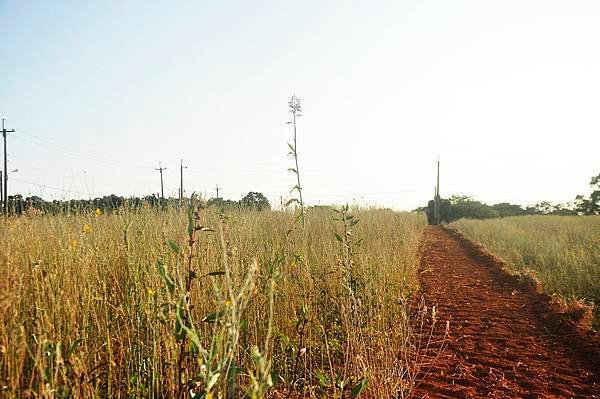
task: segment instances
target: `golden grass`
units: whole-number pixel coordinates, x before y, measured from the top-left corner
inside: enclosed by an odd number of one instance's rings
[[[541,283],[542,289],[548,293],[556,294],[565,300],[582,299],[589,303],[595,303],[597,312],[600,301],[600,216],[523,216],[498,219],[480,220],[463,219],[451,224],[468,237],[484,245],[492,252],[507,262],[514,272],[522,273],[531,271]]]
[[[32,215],[1,220],[0,227],[0,396],[9,398],[114,397],[142,398],[175,397],[178,388],[177,363],[180,342],[175,335],[175,309],[169,305],[171,297],[155,265],[159,259],[180,286],[186,277],[187,223],[185,210],[124,210],[112,215],[97,214],[48,216]],[[225,250],[235,283],[243,280],[255,258],[259,269],[247,300],[247,309],[240,316],[234,358],[238,372],[236,386],[248,386],[253,365],[249,351],[253,344],[261,348],[269,328],[269,288],[274,268],[279,271],[275,288],[270,361],[275,385],[267,395],[271,397],[338,397],[362,379],[369,382],[361,397],[390,398],[409,393],[414,375],[407,303],[417,284],[418,241],[425,224],[424,215],[378,210],[357,210],[353,213],[360,221],[353,229],[353,236],[364,240],[352,250],[358,304],[349,301],[341,267],[344,258],[343,247],[333,234],[341,228],[328,211],[308,211],[305,233],[300,228],[287,235],[295,216],[285,212],[228,211],[224,229]],[[200,212],[201,223],[218,231],[200,233],[192,261],[197,275],[191,290],[191,311],[203,345],[209,346],[217,323],[200,322],[208,314],[230,305],[216,295],[224,276],[205,276],[223,269],[223,249],[219,238],[222,228],[217,211],[210,209]],[[185,377],[187,381],[204,372],[206,366],[189,356],[185,362]],[[181,247],[182,255],[175,254],[169,240]],[[214,399],[225,394],[215,391]]]

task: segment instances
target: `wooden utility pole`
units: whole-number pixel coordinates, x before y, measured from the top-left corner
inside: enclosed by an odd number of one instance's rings
[[[2,118],[2,134],[4,142],[4,159],[3,182],[3,198],[2,198],[4,214],[7,215],[8,213],[8,195],[7,197],[8,190],[8,186],[7,181],[8,183],[7,159],[7,133],[13,133],[16,131],[13,129],[9,130],[5,129],[4,123],[6,119]]]
[[[437,204],[437,186],[434,186],[433,208],[433,217],[430,219],[428,219],[428,222],[433,225],[436,225],[437,223],[437,211],[438,213]]]
[[[161,190],[161,199],[164,199],[164,195],[163,176],[163,171],[168,169],[162,167],[160,161],[159,163],[159,168],[156,168],[156,170],[160,172]]]
[[[216,199],[219,199],[219,191],[220,187],[217,185],[215,186],[216,192]]]
[[[187,169],[187,166],[183,166],[183,159],[181,159],[180,170],[180,183],[179,198],[180,202],[182,202],[184,197],[183,182],[183,169]]]
[[[440,218],[441,220],[440,213],[440,161],[438,156],[437,167],[437,181],[436,185],[435,202],[434,204],[435,208],[435,224],[438,225],[440,224]]]

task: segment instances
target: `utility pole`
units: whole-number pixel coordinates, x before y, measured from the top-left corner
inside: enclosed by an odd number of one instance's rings
[[[437,211],[438,213],[437,204],[437,186],[434,186],[433,208],[433,217],[430,219],[427,221],[433,225],[436,225],[437,223]]]
[[[435,224],[438,225],[440,224],[440,170],[440,162],[439,157],[438,155],[437,168],[437,180],[435,198]]]
[[[3,187],[3,202],[4,214],[7,215],[8,213],[8,208],[7,197],[8,187],[7,182],[8,182],[7,159],[7,143],[6,141],[7,133],[13,133],[16,131],[13,129],[9,130],[5,129],[4,123],[6,119],[2,118],[2,134],[4,142],[4,154]]]
[[[159,163],[159,168],[156,168],[156,170],[160,172],[161,188],[161,199],[164,199],[164,194],[163,177],[163,171],[168,169],[162,167],[160,161]]]
[[[183,159],[181,159],[180,170],[180,197],[179,195],[180,202],[182,202],[184,197],[183,182],[183,169],[187,169],[187,166],[183,166]]]
[[[215,186],[216,192],[216,199],[219,199],[219,191],[220,187],[217,185]]]

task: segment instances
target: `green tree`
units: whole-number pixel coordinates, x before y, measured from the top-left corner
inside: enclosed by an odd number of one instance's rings
[[[534,205],[533,207],[536,211],[535,214],[548,215],[553,213],[555,209],[555,206],[551,203],[547,201],[543,201]]]
[[[593,190],[590,196],[590,214],[600,214],[600,173],[596,176],[592,177],[590,184]]]
[[[242,198],[241,202],[241,206],[255,209],[259,211],[266,210],[270,209],[270,204],[266,197],[262,193],[258,192],[250,192]]]
[[[516,216],[525,215],[525,210],[520,205],[512,204],[504,202],[505,203],[500,203],[492,205],[492,208],[498,213],[500,217]]]
[[[463,218],[467,218],[482,219],[499,217],[499,213],[490,206],[467,196],[454,195],[448,199],[440,199],[440,220],[443,222],[451,222]],[[433,223],[433,215],[434,201],[430,200],[427,207],[416,209],[419,211],[426,211],[429,225]]]
[[[457,220],[461,218],[469,218],[482,219],[499,217],[499,213],[490,206],[467,196],[452,196],[450,199],[449,220]]]
[[[595,215],[600,214],[600,173],[596,176],[592,177],[589,184],[592,189],[592,193],[590,195],[588,199],[582,195],[578,195],[575,200],[576,210],[579,213],[587,215]]]

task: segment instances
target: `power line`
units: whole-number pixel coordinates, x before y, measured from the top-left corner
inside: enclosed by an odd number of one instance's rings
[[[124,165],[129,167],[142,168],[146,168],[146,166],[120,161],[115,159],[89,153],[73,150],[60,146],[40,137],[21,131],[15,137],[21,140],[59,152],[84,159],[114,166],[119,166]],[[267,173],[285,173],[285,169],[249,169],[209,168],[193,167],[183,166],[183,160],[180,160],[180,172],[179,197],[183,198],[183,169],[223,172],[246,173],[250,172]],[[314,198],[358,197],[379,196],[396,195],[408,192],[415,192],[424,191],[428,189],[415,189],[411,190],[406,190],[386,192],[365,193],[329,194],[313,194],[307,193],[307,197]],[[164,197],[164,187],[163,172],[168,168],[163,168],[161,164],[159,169],[161,176],[161,197]],[[307,169],[308,172],[336,172],[332,169]],[[234,193],[222,193],[219,186],[218,188],[217,198],[222,194],[244,195],[244,192]],[[80,191],[55,188],[54,189],[70,192],[82,193]],[[270,196],[279,196],[281,192],[264,195]],[[36,168],[42,170],[47,170],[44,168]],[[285,188],[280,191],[287,191]],[[29,182],[29,184],[38,184],[34,183]],[[113,182],[111,178],[110,182]]]
[[[20,132],[26,135],[45,144],[47,148],[53,147],[58,150],[70,153],[76,156],[80,156],[90,158],[88,159],[96,160],[107,163],[111,163],[130,166],[130,167],[141,168],[147,168],[147,165],[136,164],[119,160],[102,155],[98,155],[77,150],[68,149],[68,148],[61,145],[58,145],[47,140],[39,137],[30,133],[24,132]]]
[[[94,161],[114,166],[124,166],[143,169],[148,167],[144,165],[131,163],[108,158],[79,151],[73,150],[57,145],[33,135],[27,133],[19,132],[26,136],[15,135],[16,138],[23,141],[49,149],[54,151],[88,160]]]
[[[32,134],[20,131],[21,136],[15,136],[20,140],[58,152],[69,155],[114,166],[125,166],[143,169],[147,169],[147,165],[137,164],[114,159],[101,155],[97,155],[67,148],[56,144]],[[246,173],[250,172],[263,173],[284,173],[285,169],[242,169],[220,168],[189,167],[190,170],[195,170],[221,172]]]
[[[38,183],[37,183],[22,179],[13,177],[12,179],[21,183],[28,184],[42,188],[45,188],[64,192],[68,192],[83,195],[89,195],[89,193],[86,193],[81,191],[69,189],[61,188],[54,186]]]
[[[20,130],[18,135],[13,136],[20,140],[58,152],[69,155],[114,166],[126,166],[141,169],[147,169],[148,165],[139,164],[115,159],[103,155],[90,153],[72,149],[51,142],[38,136]],[[225,173],[277,173],[286,174],[286,168],[268,169],[254,169],[244,168],[240,169],[224,167],[223,168],[199,167],[188,167],[189,170],[216,172]],[[304,173],[312,175],[318,174],[337,173],[341,171],[339,169],[329,168],[318,168],[316,169],[306,168]],[[372,169],[364,168],[344,168],[345,171],[351,170],[355,172],[366,172],[374,170]],[[400,163],[384,167],[396,167],[400,165],[415,165],[414,161]]]

